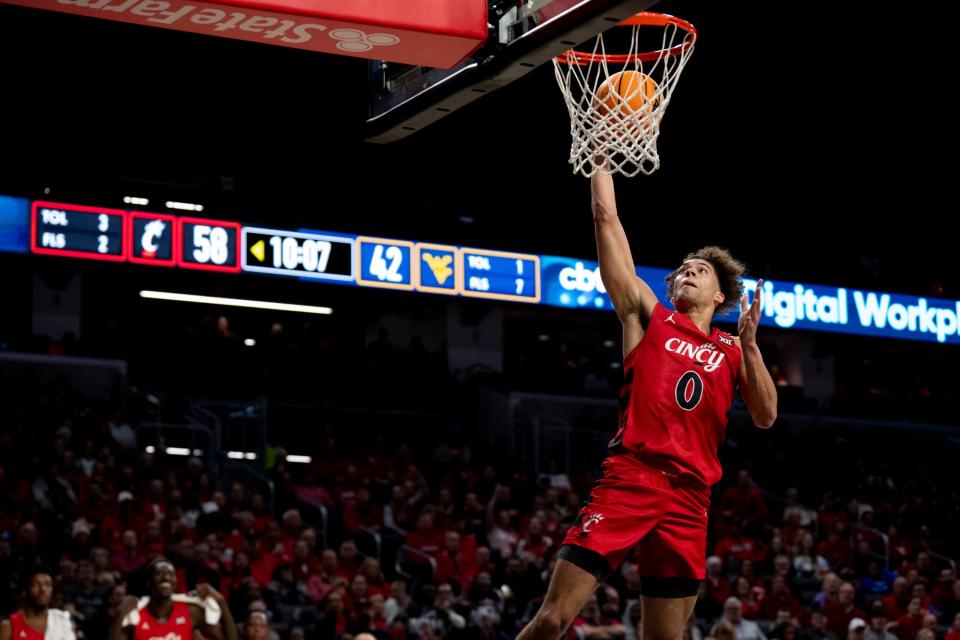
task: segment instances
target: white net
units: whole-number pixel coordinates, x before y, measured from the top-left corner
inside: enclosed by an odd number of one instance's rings
[[[656,146],[661,121],[681,73],[693,51],[696,35],[695,30],[678,27],[678,19],[669,19],[661,25],[628,25],[620,28],[630,30],[629,51],[625,54],[607,54],[602,33],[594,39],[592,53],[568,51],[554,60],[556,78],[563,94],[570,115],[572,140],[569,161],[574,172],[589,177],[598,171],[634,176],[641,172],[648,175],[658,170],[660,161]],[[640,48],[640,31],[662,28],[662,45],[657,52],[643,52]],[[637,18],[647,15],[669,18],[658,14],[640,14]]]

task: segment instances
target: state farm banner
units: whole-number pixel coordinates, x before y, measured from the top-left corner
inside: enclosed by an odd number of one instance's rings
[[[321,52],[441,68],[452,67],[478,49],[487,38],[487,0],[461,0],[441,2],[436,0],[362,0],[351,2],[340,0],[221,0],[217,2],[201,2],[193,0],[0,0],[10,4],[137,24],[311,50]]]

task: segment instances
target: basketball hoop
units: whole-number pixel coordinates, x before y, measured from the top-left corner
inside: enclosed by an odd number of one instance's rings
[[[554,59],[555,74],[570,114],[572,142],[569,161],[575,172],[590,178],[596,171],[634,176],[641,172],[650,175],[660,166],[656,145],[662,118],[681,73],[693,51],[697,35],[696,28],[687,21],[665,14],[642,12],[617,24],[631,29],[627,53],[607,53],[602,33],[597,35],[589,52],[568,50]],[[662,28],[661,48],[651,51],[640,51],[640,34],[643,27]]]

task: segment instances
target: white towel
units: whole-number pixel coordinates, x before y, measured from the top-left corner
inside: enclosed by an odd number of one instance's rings
[[[48,609],[47,623],[44,640],[76,640],[76,636],[71,622],[70,615],[67,611],[56,609]]]
[[[196,605],[203,609],[206,624],[212,626],[218,624],[221,618],[222,612],[217,602],[211,598],[201,600],[194,591],[188,594],[174,594],[171,599],[175,602],[183,602]],[[149,597],[144,596],[140,599],[136,609],[127,615],[124,619],[122,623],[124,627],[131,626],[136,626],[140,621],[140,611],[149,603]]]

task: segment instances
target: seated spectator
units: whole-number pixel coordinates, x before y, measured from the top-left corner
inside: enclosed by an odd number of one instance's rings
[[[960,612],[957,612],[953,617],[951,626],[945,635],[945,640],[960,640]]]
[[[400,617],[408,618],[415,614],[417,610],[416,604],[407,592],[407,584],[402,580],[395,580],[391,585],[391,591],[390,596],[385,602],[384,611],[388,625],[392,625]]]
[[[869,624],[864,633],[864,640],[897,640],[896,635],[890,631],[891,627],[895,627],[895,623],[890,623],[887,619],[883,602],[879,600],[875,600],[870,608],[871,612]]]
[[[836,636],[827,629],[827,616],[815,605],[810,617],[809,628],[805,629],[799,636],[799,640],[838,640]]]
[[[466,589],[470,582],[476,574],[476,556],[470,557],[461,550],[461,537],[458,532],[451,530],[445,533],[445,548],[436,556],[437,564],[436,580],[438,584],[451,583],[456,583],[461,591]]]
[[[902,576],[897,576],[892,583],[892,592],[881,599],[884,604],[886,617],[891,620],[897,620],[901,615],[905,614],[911,598],[908,588],[908,582],[906,578]]]
[[[722,574],[723,562],[719,556],[711,556],[706,559],[706,574],[703,583],[704,592],[698,603],[698,615],[709,619],[713,619],[722,614],[724,603],[733,593],[729,580]]]
[[[405,544],[419,552],[432,557],[438,555],[445,545],[445,536],[443,531],[434,527],[434,515],[429,512],[424,512],[418,517],[416,529],[407,534]],[[425,563],[426,560],[416,555],[411,555],[406,561],[413,563]]]
[[[766,640],[766,637],[756,622],[743,619],[741,602],[736,597],[730,597],[725,601],[723,615],[717,625],[725,623],[730,625],[733,630],[735,640]],[[711,634],[717,637],[717,631],[719,627],[715,626]]]
[[[910,600],[905,613],[897,619],[895,632],[900,640],[914,640],[917,633],[923,626],[923,621],[924,613],[921,608],[921,602],[920,598],[915,597]]]
[[[768,510],[761,491],[755,487],[748,471],[743,469],[738,473],[736,485],[730,487],[723,491],[720,502],[721,515],[725,518],[732,519],[741,524],[744,530],[749,532],[753,529],[755,524],[760,522],[766,517]]]
[[[146,563],[146,559],[139,548],[139,543],[137,533],[132,529],[128,529],[121,535],[121,551],[115,555],[112,560],[112,564],[124,577],[128,576],[143,567]]]
[[[618,616],[608,617],[608,612],[601,611],[596,594],[592,594],[580,613],[574,618],[567,634],[567,638],[571,640],[622,640],[626,634],[626,628],[622,623]]]
[[[884,569],[879,561],[873,559],[869,564],[867,575],[860,579],[859,590],[866,597],[887,595],[891,593],[894,580],[898,577],[895,573]]]
[[[747,559],[754,560],[759,552],[759,546],[756,541],[744,534],[742,526],[737,521],[732,521],[727,524],[727,535],[719,539],[714,549],[714,555],[719,557],[725,566],[729,566],[736,570],[742,561]]]
[[[742,614],[745,619],[751,620],[755,620],[759,617],[760,609],[760,604],[762,600],[764,591],[756,587],[752,586],[748,578],[742,575],[737,578],[734,596],[740,600],[742,607]]]
[[[771,589],[764,597],[760,604],[759,618],[770,620],[776,620],[779,611],[784,610],[789,612],[790,618],[802,622],[806,622],[806,614],[800,602],[792,593],[789,585],[783,576],[775,576],[771,581]]]
[[[530,520],[526,536],[517,543],[516,554],[519,558],[529,561],[537,568],[543,568],[545,557],[550,550],[553,542],[550,538],[542,534],[542,523],[540,519],[535,517]]]
[[[467,623],[465,618],[453,609],[454,597],[452,586],[448,585],[440,585],[437,589],[432,605],[424,610],[418,617],[409,620],[409,631],[412,635],[424,638],[442,637],[455,630],[465,629]]]
[[[841,533],[841,528],[837,526],[833,526],[828,529],[827,539],[818,543],[817,548],[817,553],[826,559],[832,570],[838,570],[846,566],[850,560],[850,546],[848,541],[842,538]]]
[[[856,617],[851,619],[848,625],[847,640],[864,640],[867,626],[865,621],[862,618]]]
[[[863,621],[867,617],[866,613],[855,605],[854,601],[855,593],[855,587],[849,582],[842,582],[838,591],[837,602],[827,602],[823,608],[828,620],[828,628],[838,637],[848,635],[850,622],[856,617]]]

